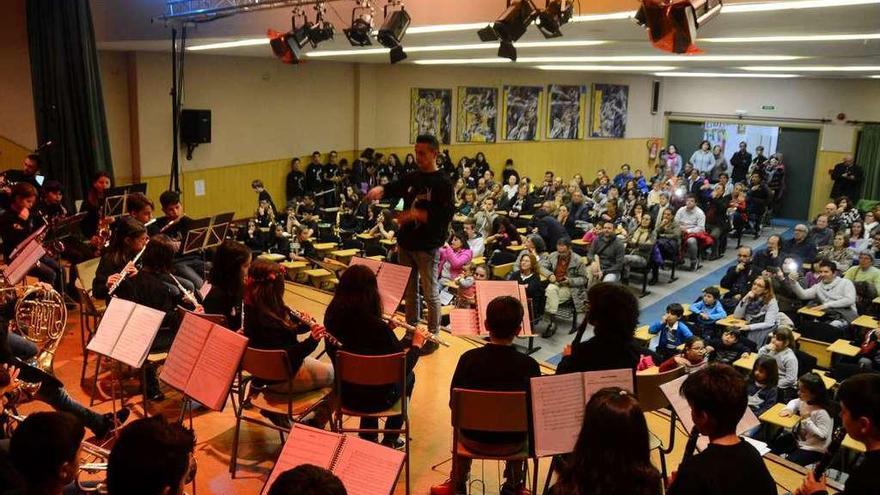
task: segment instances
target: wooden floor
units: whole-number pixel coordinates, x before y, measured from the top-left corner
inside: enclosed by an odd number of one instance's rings
[[[448,348],[441,347],[437,352],[420,360],[416,370],[416,383],[411,406],[412,442],[411,446],[412,466],[411,493],[427,494],[431,485],[442,482],[446,477],[451,440],[450,415],[448,404],[450,378],[460,355],[480,343],[446,335],[445,339],[452,345]],[[194,423],[197,439],[196,455],[198,467],[196,490],[200,494],[259,494],[281,446],[278,433],[251,425],[243,425],[239,455],[239,468],[236,478],[232,479],[228,471],[234,427],[234,414],[230,406],[221,413],[201,411],[196,413]],[[90,360],[86,387],[78,384],[82,360],[78,312],[71,311],[66,332],[55,359],[55,371],[73,397],[87,404],[91,396],[90,377],[93,373],[94,359]],[[289,284],[285,300],[295,309],[307,311],[320,321],[330,296],[306,287]],[[787,466],[768,460],[768,464],[779,486],[779,494],[796,489],[804,475]],[[485,494],[498,494],[499,464],[491,462],[476,462],[471,477],[485,480]],[[170,389],[165,389],[167,400],[151,407],[151,414],[162,413],[171,418],[178,418],[181,396]],[[669,437],[668,417],[660,414],[647,414],[648,425],[662,440]],[[686,441],[683,431],[679,427],[674,451],[666,458],[671,470],[676,468]],[[31,403],[20,408],[23,413],[47,409],[44,403]],[[140,396],[136,395],[132,404],[134,418],[142,416]],[[542,459],[539,480],[542,487],[550,459]],[[104,412],[111,410],[110,402],[95,404],[95,409]],[[403,475],[394,493],[405,494]],[[443,463],[437,470],[432,470],[431,465]],[[655,465],[659,466],[659,459],[654,452]],[[549,366],[544,373],[553,373]],[[482,493],[477,486],[473,493]]]

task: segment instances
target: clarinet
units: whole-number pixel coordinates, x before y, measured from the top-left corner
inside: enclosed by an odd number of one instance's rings
[[[685,447],[682,458],[682,464],[692,457],[696,449],[697,444],[700,434],[696,426],[694,426],[689,434],[688,441]]]
[[[145,251],[146,248],[149,243],[148,239],[144,246],[129,263],[128,262],[119,274],[120,278],[108,289],[108,296],[113,294],[127,277],[128,276],[128,272],[126,268],[130,265],[134,266],[139,260]]]
[[[318,322],[314,318],[307,314],[293,309],[288,307],[287,309],[291,315],[310,326],[318,325]],[[342,348],[342,343],[328,332],[327,332],[325,328],[324,336],[324,340],[328,343],[334,347],[338,348]]]
[[[816,464],[814,467],[813,472],[814,479],[819,480],[830,465],[833,458],[839,449],[846,435],[845,428],[839,427],[833,432],[831,442],[820,460]]]

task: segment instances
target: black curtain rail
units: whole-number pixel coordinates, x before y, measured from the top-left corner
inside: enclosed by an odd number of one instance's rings
[[[847,120],[846,123],[852,125],[880,125],[880,121],[867,121],[851,120]]]
[[[668,117],[677,117],[724,120],[741,120],[771,122],[796,123],[807,124],[827,124],[833,121],[830,119],[822,119],[800,118],[785,117],[763,116],[744,114],[717,114],[695,113],[665,111],[664,115]]]

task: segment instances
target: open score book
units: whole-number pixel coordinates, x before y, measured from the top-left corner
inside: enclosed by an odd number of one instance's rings
[[[532,335],[531,320],[525,286],[519,284],[515,281],[485,281],[481,280],[475,282],[476,290],[476,299],[477,309],[465,309],[457,308],[452,310],[450,314],[450,324],[453,335],[464,335],[469,336],[488,335],[488,330],[485,326],[488,305],[493,299],[503,296],[511,296],[518,299],[522,303],[524,311],[521,332],[517,335],[521,337]]]
[[[117,297],[113,297],[107,307],[94,336],[88,344],[87,349],[136,368],[141,368],[148,354],[165,316],[164,312],[123,299]]]
[[[232,382],[248,343],[246,337],[193,313],[186,313],[184,316],[159,378],[166,383],[190,397],[216,411],[222,411]]]
[[[283,472],[304,464],[309,464],[324,468],[332,472],[340,479],[349,495],[389,495],[393,492],[405,458],[405,453],[360,438],[308,427],[295,422],[289,436],[261,494],[266,495],[274,482]]]

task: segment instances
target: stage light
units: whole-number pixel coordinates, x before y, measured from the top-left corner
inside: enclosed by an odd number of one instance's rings
[[[334,26],[329,22],[324,20],[323,15],[325,11],[325,6],[322,2],[315,5],[316,14],[315,21],[310,27],[307,34],[309,42],[310,42],[313,48],[317,48],[319,43],[333,39],[335,32]]]
[[[566,0],[548,0],[547,4],[544,10],[539,13],[536,22],[537,27],[546,38],[554,38],[562,36],[561,27],[570,21],[573,14],[573,4]]]
[[[373,27],[373,10],[368,0],[352,10],[352,16],[351,27],[342,30],[352,46],[367,46],[372,45],[371,34]]]
[[[505,10],[493,24],[478,31],[478,36],[482,42],[501,40],[497,56],[515,61],[517,56],[516,49],[513,43],[521,38],[538,15],[537,11],[530,0],[515,0],[509,4]]]
[[[295,9],[291,19],[292,25],[292,29],[290,33],[293,40],[300,49],[304,48],[309,42],[308,35],[313,26],[312,22],[309,22],[303,10],[301,9]],[[302,18],[302,23],[297,27],[296,19],[298,15]]]
[[[295,65],[300,63],[301,59],[301,52],[300,48],[293,39],[293,31],[283,33],[269,29],[267,34],[270,39],[270,45],[272,50],[276,57],[284,63]]]
[[[404,60],[407,56],[402,47],[401,42],[411,22],[411,17],[400,4],[400,9],[394,11],[389,14],[388,9],[398,4],[396,0],[392,0],[385,6],[385,20],[377,35],[377,39],[381,45],[391,49],[390,56],[390,60],[392,64]]]
[[[704,24],[719,14],[722,8],[722,0],[679,0],[670,4],[663,0],[642,0],[642,6],[637,12],[634,19],[638,24],[646,27],[649,32],[649,39],[656,48],[674,53],[701,53],[694,43],[696,39],[697,30]]]

